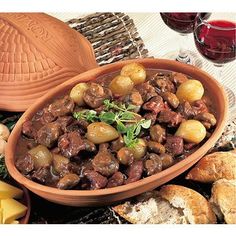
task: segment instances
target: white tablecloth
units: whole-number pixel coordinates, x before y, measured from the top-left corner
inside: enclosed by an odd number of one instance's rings
[[[161,18],[159,13],[127,13],[134,21],[140,35],[145,43],[146,47],[149,51],[149,55],[157,58],[161,58],[167,53],[173,50],[177,50],[179,46],[177,38],[180,37],[177,33],[166,26],[163,22]],[[226,64],[224,67],[222,79],[223,83],[227,86],[231,88],[236,95],[236,61]],[[202,62],[202,69],[206,71],[210,74],[214,76],[216,72],[214,67],[212,63],[201,57],[197,50],[195,46],[193,38],[193,34],[189,35],[188,49],[198,54],[201,58]],[[82,17],[91,13],[78,13],[72,12],[74,13],[48,13],[64,21],[74,18]],[[223,14],[229,14],[236,18],[236,13],[217,13],[219,17]],[[231,118],[235,112],[231,112]]]

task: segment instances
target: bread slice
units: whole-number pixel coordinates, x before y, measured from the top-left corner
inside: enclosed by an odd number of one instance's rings
[[[161,188],[160,193],[161,197],[170,202],[170,204],[176,208],[178,208],[182,209],[185,216],[188,220],[190,224],[211,224],[216,223],[216,217],[213,211],[209,202],[199,193],[189,188],[178,185],[166,185]]]
[[[232,152],[216,152],[205,156],[198,162],[196,166],[192,168],[188,174],[187,173],[186,179],[189,179],[205,183],[212,183],[222,178],[230,180],[231,179],[236,179],[236,155],[235,151],[230,151]]]
[[[211,194],[210,202],[214,211],[220,220],[224,220],[226,223],[231,224],[236,224],[236,180],[230,180],[222,179],[217,181],[213,184],[212,191],[212,196]]]
[[[134,224],[185,224],[208,223],[216,223],[216,217],[211,209],[210,205],[204,197],[198,193],[193,190],[186,188],[182,186],[174,185],[168,185],[162,187],[160,191],[154,191],[143,194],[138,197],[136,203],[129,202],[113,207],[114,211],[124,218],[128,221]]]

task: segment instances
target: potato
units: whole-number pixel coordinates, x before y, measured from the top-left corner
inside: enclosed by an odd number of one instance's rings
[[[121,96],[129,94],[132,91],[134,84],[130,77],[126,76],[118,75],[112,80],[109,86],[109,87],[113,94],[119,95]]]
[[[143,157],[144,157],[147,151],[147,147],[146,143],[143,139],[139,138],[141,139],[138,139],[138,143],[132,148],[131,149],[133,153],[134,157],[134,159],[139,160]]]
[[[120,74],[124,76],[129,76],[134,83],[136,85],[144,82],[146,78],[146,71],[144,67],[141,64],[137,63],[132,63],[125,65],[122,69],[120,73]]]
[[[87,133],[86,135],[87,139],[95,144],[98,144],[108,142],[118,138],[119,136],[119,134],[115,128],[110,125],[103,122],[94,122],[87,127]]]
[[[88,88],[89,87],[87,83],[80,83],[76,85],[72,88],[72,89],[70,93],[70,97],[77,105],[81,106],[85,105],[85,103],[83,99],[83,95],[84,93]]]
[[[6,141],[7,141],[8,138],[10,134],[10,132],[7,126],[3,125],[4,124],[0,124],[0,138]]]
[[[180,85],[177,90],[176,95],[180,101],[181,103],[185,101],[191,102],[190,103],[195,101],[201,99],[204,93],[204,88],[200,81],[196,80],[188,80]]]
[[[179,127],[175,134],[177,136],[181,137],[187,142],[195,143],[197,144],[199,143],[205,138],[206,134],[206,129],[203,124],[199,121],[195,120],[189,120],[182,122]]]
[[[30,150],[29,153],[33,158],[34,166],[35,169],[39,169],[38,168],[47,166],[51,165],[51,164],[53,160],[51,152],[46,147],[42,145],[38,145]]]

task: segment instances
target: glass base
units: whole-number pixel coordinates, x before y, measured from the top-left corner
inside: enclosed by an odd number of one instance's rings
[[[224,88],[226,92],[228,98],[229,108],[230,109],[234,108],[236,103],[236,99],[235,95],[233,91],[227,87],[224,86]]]
[[[198,68],[202,68],[203,65],[202,62],[201,58],[194,52],[187,50],[187,52],[189,56],[188,60],[186,61],[187,60],[180,61],[186,64],[192,65],[198,67]],[[178,58],[179,52],[177,49],[176,51],[172,51],[164,55],[163,58],[173,60],[179,61]]]

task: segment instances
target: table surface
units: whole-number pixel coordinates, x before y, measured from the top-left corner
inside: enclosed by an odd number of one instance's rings
[[[36,195],[32,194],[32,208],[31,223],[89,223],[91,222],[96,223],[95,218],[99,224],[99,222],[110,223],[120,223],[119,221],[109,220],[114,218],[114,213],[110,207],[98,208],[90,209],[92,208],[79,208],[72,211],[72,207],[67,207],[51,204]],[[159,13],[127,13],[134,22],[140,35],[144,41],[145,45],[149,52],[149,55],[157,58],[162,58],[167,52],[178,49],[178,44],[177,42],[178,34],[165,25],[162,20]],[[236,84],[233,79],[235,78],[236,70],[236,61],[225,65],[224,72],[223,82],[232,89],[236,94]],[[188,46],[189,50],[193,51],[201,57],[202,63],[202,69],[214,76],[215,70],[213,65],[198,54],[194,44],[193,35],[190,35]],[[74,13],[47,13],[63,21],[67,21],[73,18],[79,18],[91,13]],[[181,184],[190,184],[183,182],[183,178],[178,177]],[[66,216],[66,221],[62,218],[62,215]],[[191,188],[198,188],[194,184]],[[202,192],[207,193],[208,188]],[[236,13],[232,16],[236,18]],[[233,117],[233,111],[230,117]],[[46,217],[47,221],[44,221]]]

